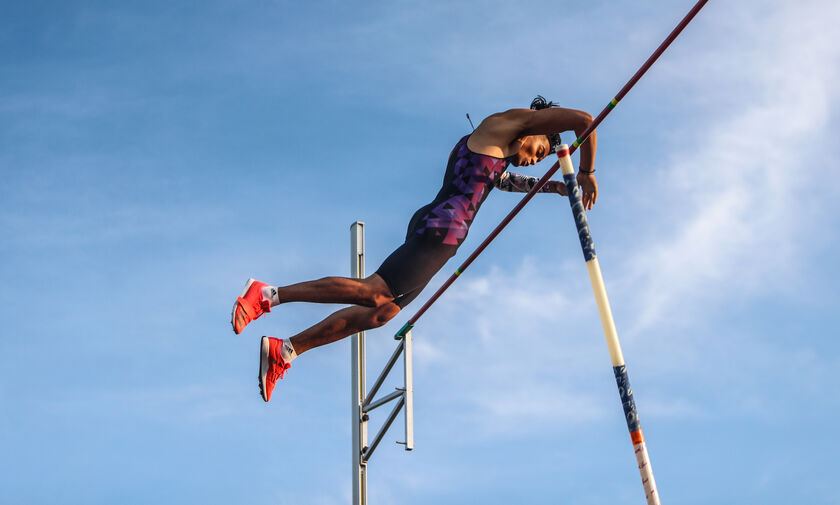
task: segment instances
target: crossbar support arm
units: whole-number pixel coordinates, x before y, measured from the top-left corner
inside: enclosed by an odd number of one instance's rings
[[[404,343],[401,341],[392,354],[385,366],[368,393],[365,400],[362,405],[362,409],[365,409],[371,402],[389,374],[404,349]]]
[[[393,400],[403,396],[405,394],[400,390],[398,390],[387,395],[376,401],[370,403],[370,404],[363,408],[362,412],[366,414],[379,407],[383,405],[388,403]]]
[[[370,458],[377,447],[404,405],[404,399],[401,394],[397,403],[391,411],[388,417],[375,437],[369,448],[363,451],[362,459],[366,463]]]

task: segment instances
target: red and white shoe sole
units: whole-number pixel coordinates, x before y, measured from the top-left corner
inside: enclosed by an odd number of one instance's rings
[[[231,326],[235,333],[235,322],[234,324],[235,319],[236,311],[238,304],[238,300],[234,302],[231,315]],[[244,287],[240,297],[244,297],[248,290],[255,280],[254,278],[249,278]]]
[[[269,337],[263,336],[261,340],[260,352],[260,356],[259,385],[261,395],[264,401],[268,402],[265,385],[266,383],[266,377],[269,367],[269,362],[270,342]]]

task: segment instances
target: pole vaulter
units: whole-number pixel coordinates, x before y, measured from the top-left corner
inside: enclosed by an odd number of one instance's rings
[[[522,192],[526,195],[457,270],[398,332],[396,338],[405,342],[410,329],[518,213],[537,192],[568,194],[578,228],[616,375],[649,504],[659,503],[622,356],[586,219],[585,208],[591,208],[597,197],[594,163],[597,140],[595,130],[709,0],[700,0],[596,118],[582,111],[560,107],[538,95],[528,109],[512,109],[489,116],[470,134],[465,136],[455,145],[448,159],[441,190],[432,202],[419,209],[410,220],[405,241],[386,258],[375,273],[362,279],[333,276],[276,287],[249,277],[231,312],[231,328],[239,335],[250,322],[271,311],[273,307],[292,302],[350,304],[299,333],[285,338],[263,336],[260,342],[258,385],[262,399],[269,403],[276,385],[300,354],[337,341],[358,332],[383,326],[419,295],[429,281],[457,251],[464,240],[479,208],[494,187],[504,191]],[[561,159],[540,179],[510,172],[507,167],[531,165],[558,151]],[[575,180],[569,182],[570,156],[579,146],[581,168]],[[573,130],[577,138],[571,147],[562,147],[558,133]],[[548,180],[563,167],[564,183]]]
[[[645,441],[633,397],[625,364],[600,267],[595,251],[580,191],[571,160],[571,154],[581,145],[603,120],[617,105],[709,0],[699,0],[689,12],[612,100],[607,105],[588,127],[574,142],[570,148],[564,144],[557,150],[558,160],[530,191],[522,199],[467,259],[400,330],[394,338],[404,338],[418,320],[456,280],[559,169],[562,173],[588,271],[612,363],[613,370],[635,454],[648,505],[659,505],[660,501]]]

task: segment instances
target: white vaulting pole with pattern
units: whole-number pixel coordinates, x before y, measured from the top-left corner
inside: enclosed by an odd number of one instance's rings
[[[598,260],[596,254],[581,196],[581,192],[576,180],[568,146],[563,143],[557,153],[584,256],[612,363],[613,369],[638,465],[648,505],[659,505],[660,502],[645,442],[629,382],[625,364]]]

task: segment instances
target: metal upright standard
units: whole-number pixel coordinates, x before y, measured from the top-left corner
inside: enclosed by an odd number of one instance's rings
[[[404,409],[405,429],[405,439],[402,443],[407,451],[414,449],[413,421],[412,336],[410,330],[400,337],[400,342],[388,361],[369,392],[365,394],[366,380],[365,332],[361,332],[351,336],[351,389],[353,501],[353,505],[367,505],[367,465],[371,456],[400,411]],[[351,226],[351,277],[364,278],[365,271],[364,223],[356,221]],[[375,400],[375,396],[402,353],[403,359],[404,385],[391,393]],[[368,445],[368,429],[369,413],[375,409],[394,400],[398,400],[372,441]]]
[[[352,435],[353,505],[367,505],[367,468],[361,457],[363,447],[367,447],[367,422],[362,420],[361,406],[364,401],[366,379],[365,332],[361,332],[351,336],[351,410],[352,424],[351,431]],[[364,223],[356,222],[351,227],[351,276],[355,278],[361,278],[365,277],[364,242]]]

